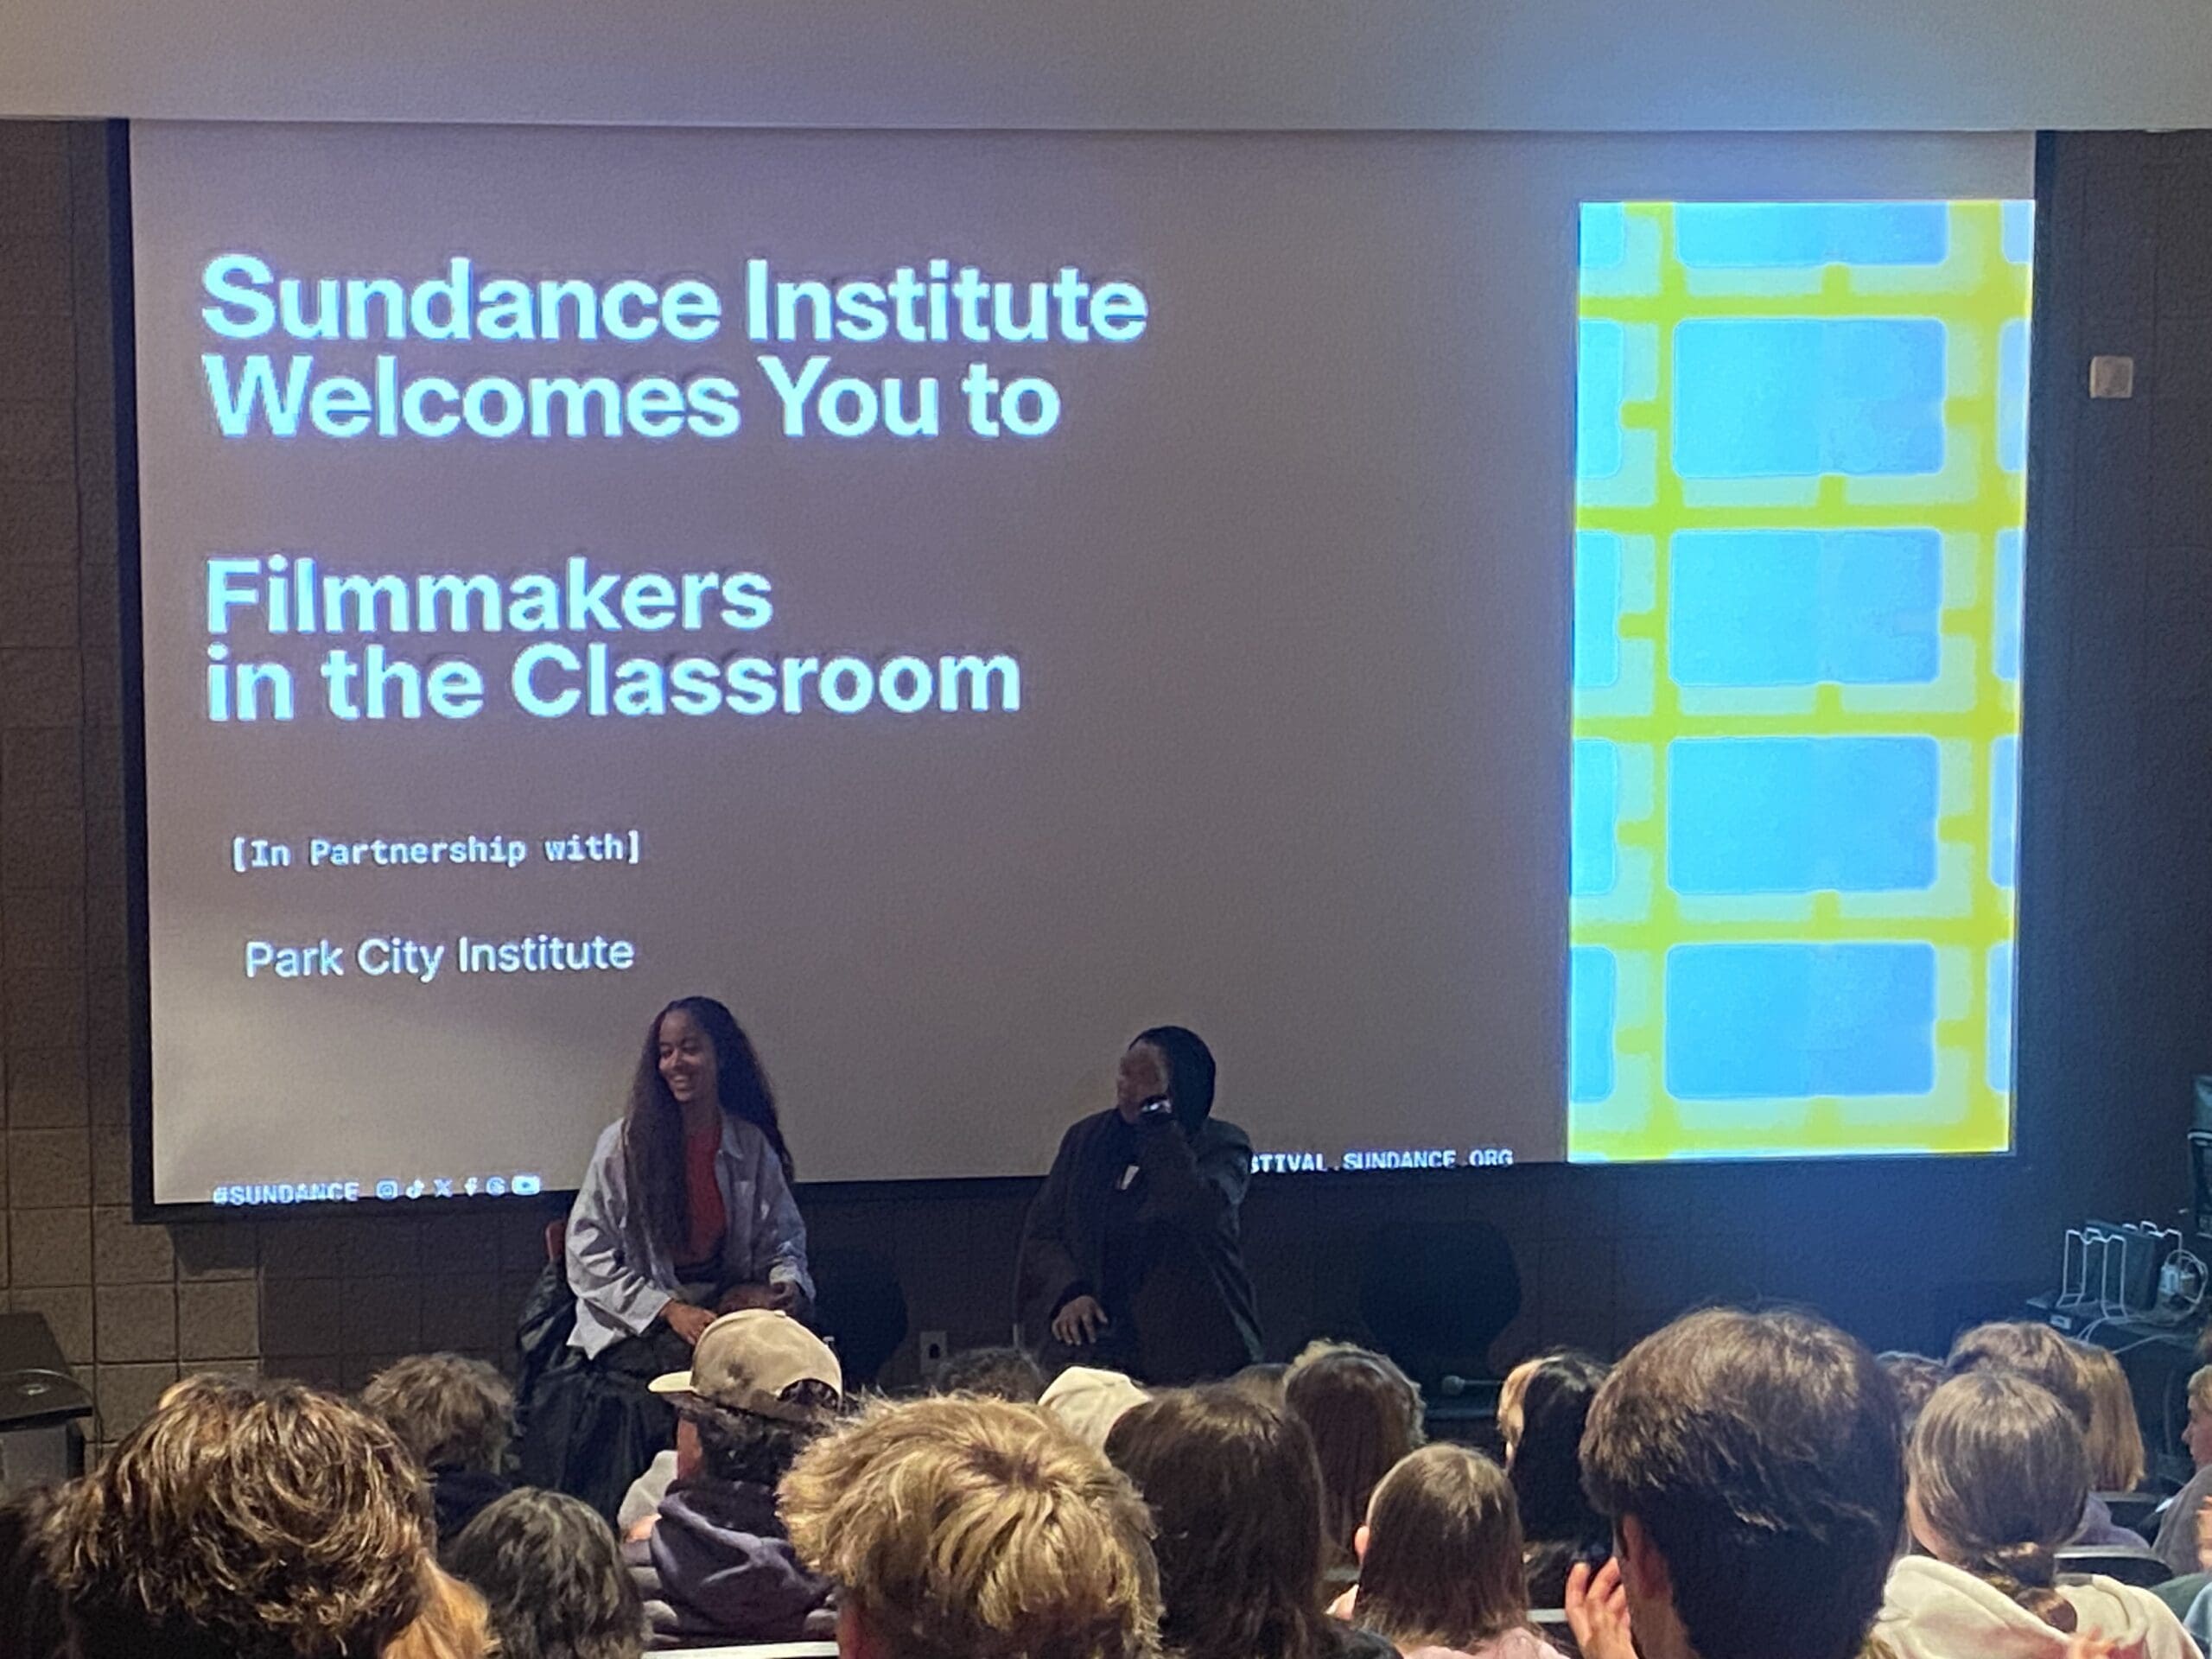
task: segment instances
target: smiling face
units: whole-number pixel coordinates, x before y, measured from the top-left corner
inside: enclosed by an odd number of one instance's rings
[[[1119,1064],[1116,1082],[1116,1109],[1126,1122],[1135,1123],[1140,1109],[1145,1102],[1169,1092],[1169,1070],[1165,1055],[1154,1044],[1141,1043],[1127,1049]]]
[[[713,1103],[718,1099],[718,1062],[711,1039],[689,1012],[681,1008],[671,1011],[662,1019],[658,1036],[658,1070],[679,1107],[696,1101]]]

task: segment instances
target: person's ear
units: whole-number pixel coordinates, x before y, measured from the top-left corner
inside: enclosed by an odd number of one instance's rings
[[[1368,1524],[1363,1523],[1356,1530],[1353,1540],[1353,1546],[1357,1560],[1363,1565],[1369,1550],[1371,1529]]]
[[[1617,1556],[1621,1560],[1624,1581],[1633,1605],[1639,1604],[1649,1606],[1672,1605],[1671,1575],[1665,1559],[1638,1518],[1632,1515],[1622,1515],[1617,1523]]]

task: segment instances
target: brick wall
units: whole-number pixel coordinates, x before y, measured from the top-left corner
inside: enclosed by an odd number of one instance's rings
[[[1251,1255],[1276,1351],[1324,1332],[1356,1332],[1357,1276],[1377,1228],[1405,1217],[1489,1217],[1514,1241],[1529,1305],[1503,1348],[1569,1341],[1609,1351],[1696,1300],[1773,1295],[1819,1304],[1881,1345],[1940,1344],[1961,1319],[2001,1311],[2055,1275],[2059,1230],[2083,1216],[2170,1215],[2185,1197],[2186,1079],[2212,1059],[2212,137],[2107,135],[2045,141],[2047,219],[2037,313],[2023,820],[2020,1155],[2001,1160],[1639,1169],[1530,1168],[1465,1177],[1259,1185],[1246,1211]],[[542,1260],[541,1215],[367,1217],[137,1228],[127,1213],[125,964],[106,151],[98,127],[0,124],[0,1063],[5,1116],[0,1295],[48,1316],[72,1361],[90,1370],[109,1436],[127,1428],[181,1367],[247,1368],[352,1387],[389,1355],[433,1345],[504,1357],[514,1311]],[[917,1326],[948,1329],[957,1344],[1001,1338],[1019,1192],[804,1199],[818,1250],[864,1249],[898,1263]],[[2137,357],[2138,398],[2091,404],[2082,392],[2091,352]]]

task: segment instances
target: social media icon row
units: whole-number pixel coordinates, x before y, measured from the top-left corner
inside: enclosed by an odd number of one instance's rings
[[[518,1173],[512,1176],[416,1178],[405,1183],[392,1179],[378,1179],[374,1187],[375,1197],[383,1201],[429,1198],[535,1196],[543,1191],[542,1178],[536,1173]]]

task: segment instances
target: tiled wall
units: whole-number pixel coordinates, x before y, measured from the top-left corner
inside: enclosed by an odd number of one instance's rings
[[[1776,1295],[1818,1303],[1880,1344],[1937,1344],[1961,1319],[2000,1311],[2055,1274],[2058,1232],[2069,1217],[2169,1214],[2183,1198],[2187,1077],[2212,1065],[2212,139],[2103,136],[2051,143],[2036,332],[2021,820],[2020,1154],[2008,1159],[1840,1165],[1523,1169],[1459,1177],[1262,1183],[1246,1209],[1250,1250],[1274,1349],[1358,1326],[1357,1283],[1381,1227],[1394,1220],[1490,1218],[1513,1241],[1529,1301],[1503,1348],[1567,1340],[1609,1350],[1698,1300]],[[105,145],[99,128],[0,124],[0,1057],[6,1103],[0,1293],[48,1316],[72,1360],[92,1372],[110,1436],[129,1427],[181,1368],[229,1365],[352,1386],[386,1356],[434,1344],[503,1356],[517,1306],[543,1256],[539,1214],[135,1228],[127,1216],[125,963]],[[1000,1338],[1021,1195],[995,1192],[806,1200],[817,1250],[864,1250],[898,1265],[917,1328],[946,1328],[958,1344]],[[2082,392],[2092,351],[2136,356],[2138,397],[2091,404]]]

